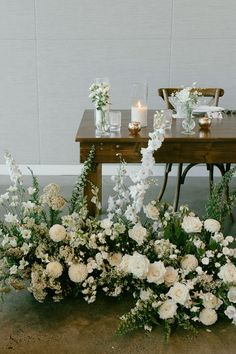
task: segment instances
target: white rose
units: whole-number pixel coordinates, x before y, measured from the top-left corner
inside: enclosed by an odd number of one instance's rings
[[[230,287],[228,292],[227,295],[228,298],[230,302],[235,303],[236,303],[236,287]]]
[[[165,273],[164,280],[166,284],[166,285],[170,286],[174,284],[174,283],[178,281],[179,277],[178,275],[178,271],[174,268],[170,266],[168,267],[166,267],[166,271]]]
[[[63,268],[61,264],[57,261],[53,261],[49,263],[48,263],[46,267],[46,272],[49,276],[53,278],[57,278],[61,276],[63,271]]]
[[[159,218],[159,214],[160,214],[159,210],[156,206],[151,203],[147,204],[144,208],[144,211],[147,217],[153,220],[158,220]]]
[[[172,286],[167,294],[170,297],[176,302],[181,304],[184,305],[185,303],[189,298],[189,290],[186,285],[182,284],[178,282],[177,282],[173,285],[175,286]]]
[[[217,320],[217,314],[215,310],[209,308],[205,308],[200,312],[199,317],[200,322],[207,326],[214,324]]]
[[[147,275],[149,266],[149,261],[146,256],[142,255],[135,251],[133,255],[129,257],[128,264],[128,269],[129,273],[131,273],[136,277],[140,279],[145,279]]]
[[[209,264],[209,258],[207,257],[203,257],[201,260],[202,264],[207,265]]]
[[[198,261],[196,257],[195,256],[191,254],[188,254],[184,256],[181,261],[181,267],[184,271],[185,270],[189,272],[192,271],[196,269],[198,265]]]
[[[70,280],[76,283],[80,283],[84,281],[87,277],[88,273],[87,267],[86,265],[82,263],[77,263],[79,264],[72,264],[69,268],[68,273]]]
[[[183,229],[186,233],[197,233],[201,232],[202,227],[202,223],[199,217],[189,216],[184,216],[183,221],[181,225]]]
[[[147,234],[147,230],[140,224],[136,224],[133,228],[129,230],[129,237],[136,241],[140,247],[143,243],[146,238]]]
[[[205,293],[202,298],[203,300],[203,305],[205,308],[214,309],[218,309],[222,303],[222,301],[213,294],[209,292],[207,293]]]
[[[224,312],[226,316],[230,319],[233,319],[233,323],[236,324],[235,322],[236,320],[236,308],[234,306],[230,305],[231,306],[228,306],[226,310]]]
[[[236,285],[236,266],[231,263],[227,263],[220,268],[220,273],[219,271],[218,275],[225,283],[235,283]]]
[[[66,231],[63,225],[55,224],[50,228],[49,233],[50,238],[55,242],[59,242],[65,239],[66,235]]]
[[[206,219],[204,222],[204,226],[205,230],[210,232],[213,233],[218,233],[220,231],[221,225],[217,220],[213,219]]]
[[[173,318],[175,316],[177,309],[177,305],[175,301],[168,299],[160,306],[158,310],[160,318],[165,320],[166,319]]]
[[[148,268],[147,281],[147,282],[151,283],[160,284],[164,282],[164,278],[166,270],[164,265],[163,262],[159,261],[157,262],[151,263]]]

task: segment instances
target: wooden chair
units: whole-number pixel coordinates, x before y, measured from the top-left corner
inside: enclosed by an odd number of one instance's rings
[[[187,165],[183,171],[183,163],[179,163],[178,166],[177,179],[175,195],[173,205],[174,210],[176,211],[178,207],[180,192],[181,185],[184,184],[185,179],[188,172],[193,166],[197,165],[197,163]],[[224,94],[224,90],[220,88],[193,88],[194,91],[199,91],[202,95],[199,97],[208,98],[212,99],[207,103],[218,107],[219,100]],[[158,94],[165,102],[167,109],[174,109],[174,108],[169,99],[171,95],[183,89],[181,88],[158,88]],[[207,169],[209,172],[209,184],[210,192],[212,187],[214,176],[214,166],[216,166],[220,171],[223,176],[229,169],[230,167],[229,163],[224,166],[223,162],[219,164],[206,164]],[[165,167],[164,179],[162,187],[159,194],[158,199],[161,200],[165,191],[167,185],[169,173],[171,172],[172,167],[173,163],[167,163]]]

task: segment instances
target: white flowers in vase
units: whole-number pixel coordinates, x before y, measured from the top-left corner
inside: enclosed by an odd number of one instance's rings
[[[170,96],[172,96],[170,100],[173,105],[176,109],[178,117],[183,118],[189,113],[187,112],[192,112],[192,111],[197,104],[198,102],[199,96],[202,94],[195,87],[196,83],[193,83],[191,87],[183,87],[182,90],[177,91]]]

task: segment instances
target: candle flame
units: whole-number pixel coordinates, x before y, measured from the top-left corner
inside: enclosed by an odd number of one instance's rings
[[[142,106],[139,100],[137,104],[138,108],[141,108]]]

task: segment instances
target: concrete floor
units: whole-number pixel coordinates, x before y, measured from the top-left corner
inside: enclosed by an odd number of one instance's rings
[[[11,353],[24,354],[22,353],[43,354],[93,354],[131,353],[180,354],[236,354],[236,328],[227,321],[222,321],[211,327],[210,333],[203,327],[196,335],[179,329],[172,334],[168,344],[163,343],[163,329],[158,327],[151,334],[140,330],[119,338],[115,333],[119,322],[119,317],[129,309],[133,299],[127,297],[120,300],[100,296],[95,304],[88,305],[81,298],[73,299],[68,299],[58,304],[47,302],[43,304],[38,304],[28,292],[24,291],[19,293],[13,292],[5,297],[5,302],[0,303],[0,354]],[[185,201],[201,215],[204,211],[204,204],[207,197],[207,178],[189,178],[182,190],[181,199]],[[55,181],[63,185],[63,192],[69,197],[71,190],[71,186],[74,182],[74,177],[44,177],[40,179],[43,184]],[[170,201],[174,190],[174,178],[172,178],[165,198]],[[111,184],[106,177],[106,188],[103,194],[104,202],[111,189]],[[235,224],[227,223],[228,234],[235,234]],[[2,180],[3,185],[6,180]],[[2,185],[0,189],[2,193]]]

